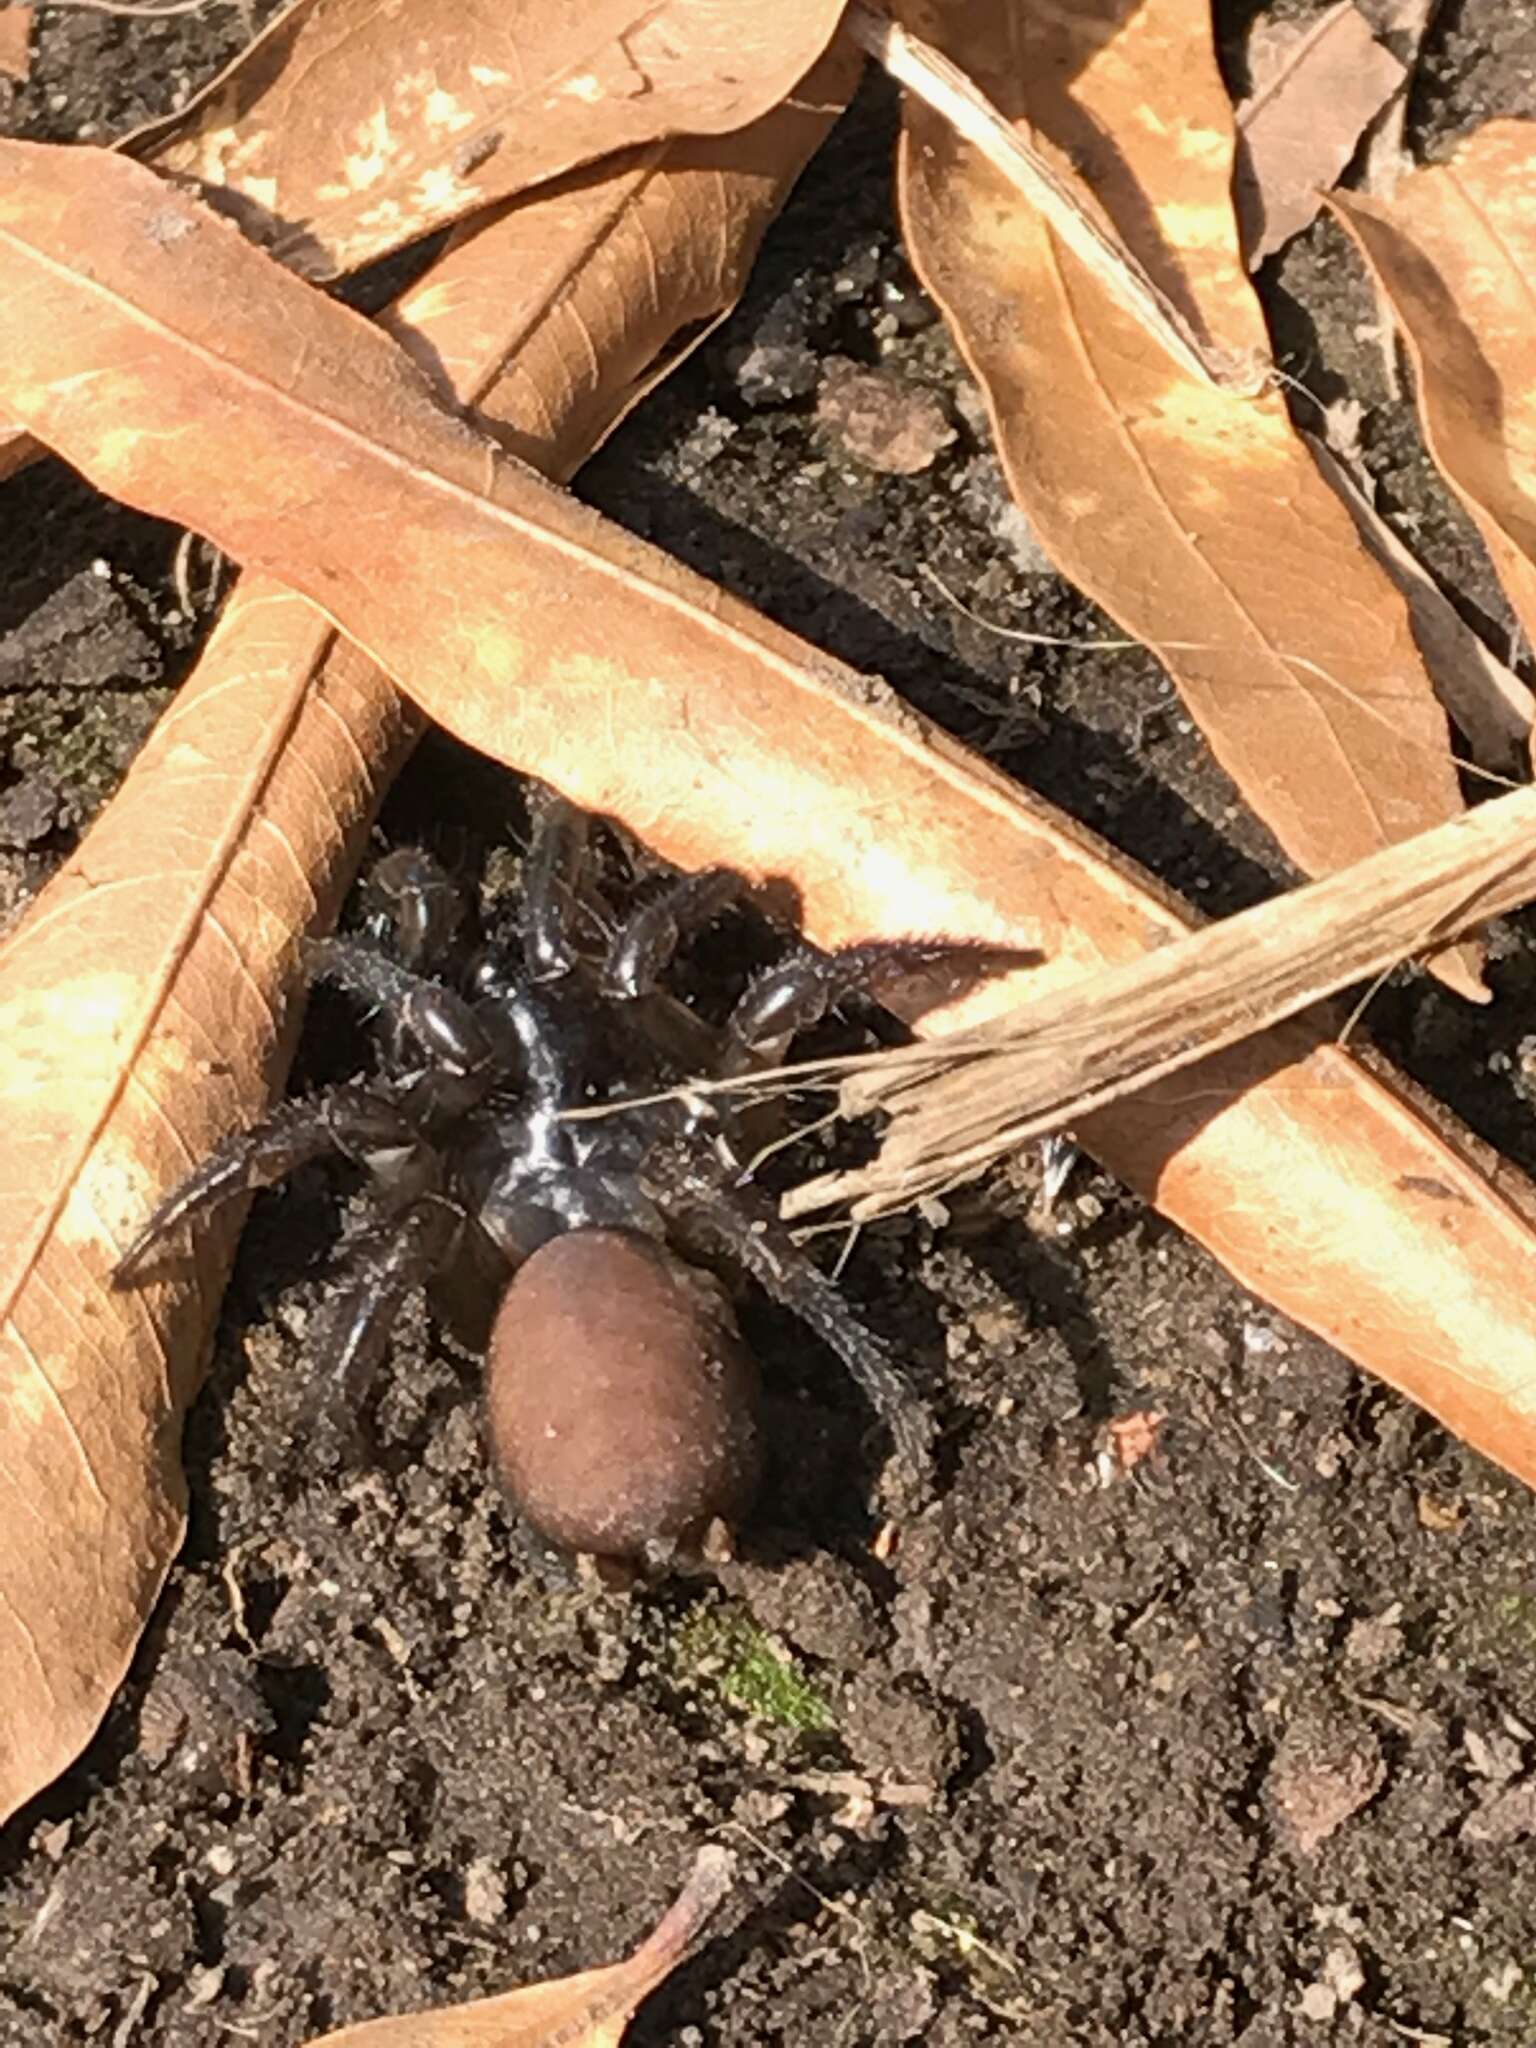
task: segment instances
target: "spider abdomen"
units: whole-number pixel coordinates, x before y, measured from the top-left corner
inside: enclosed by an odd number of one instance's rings
[[[499,1477],[527,1522],[566,1549],[637,1561],[696,1542],[713,1519],[735,1524],[750,1506],[761,1468],[757,1372],[718,1284],[650,1238],[629,1230],[586,1228],[555,1237],[517,1270],[498,1311],[486,1355],[486,1393],[492,1457]]]

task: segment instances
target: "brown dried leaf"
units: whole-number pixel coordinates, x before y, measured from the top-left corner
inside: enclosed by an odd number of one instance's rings
[[[108,1284],[113,1261],[158,1195],[231,1124],[254,1113],[285,1060],[292,1016],[284,1000],[297,932],[333,913],[407,724],[396,696],[310,607],[266,589],[237,596],[189,686],[152,735],[118,796],[0,953],[0,1098],[6,1109],[7,1169],[0,1195],[0,1395],[10,1456],[0,1549],[0,1816],[54,1776],[82,1747],[118,1684],[183,1530],[180,1421],[197,1381],[201,1338],[216,1307],[233,1232],[226,1222],[200,1235],[194,1262],[163,1283],[124,1294]],[[311,688],[323,665],[324,697]]]
[[[711,1846],[701,1850],[683,1892],[644,1942],[626,1960],[565,1979],[533,1985],[465,2005],[440,2008],[348,2026],[313,2039],[307,2048],[617,2048],[638,2005],[681,1963],[727,1894],[734,1875],[733,1860],[723,1849]]]
[[[1528,638],[1536,638],[1536,383],[1531,374],[1533,339],[1530,280],[1536,265],[1536,220],[1529,200],[1536,174],[1536,122],[1498,119],[1473,132],[1447,162],[1415,171],[1400,182],[1390,202],[1336,194],[1334,209],[1360,246],[1391,304],[1413,357],[1423,433],[1436,462],[1477,523]]]
[[[1158,281],[1123,237],[1068,155],[1034,131],[1012,124],[972,78],[933,44],[879,10],[851,0],[845,19],[846,32],[879,60],[892,76],[921,96],[948,125],[992,165],[1110,295],[1179,364],[1222,387],[1253,394],[1265,388],[1272,365],[1256,350],[1237,354],[1212,346],[1200,327]]]
[[[1369,24],[1350,0],[1307,20],[1263,17],[1253,27],[1247,50],[1251,95],[1237,107],[1238,151],[1233,189],[1242,243],[1251,270],[1309,224],[1321,207],[1322,196],[1348,164],[1366,127],[1404,84],[1405,68],[1373,35]]]
[[[210,199],[287,265],[316,280],[337,276],[456,220],[599,157],[680,134],[722,134],[758,120],[793,90],[828,45],[843,0],[783,0],[772,8],[744,7],[736,0],[526,0],[516,6],[443,7],[439,0],[297,0],[190,108],[132,140],[163,173],[200,181]]]
[[[881,689],[560,499],[539,504],[559,518],[536,545],[529,481],[441,418],[376,335],[118,160],[11,145],[0,150],[0,235],[10,243],[12,290],[0,300],[0,404],[25,399],[40,429],[109,489],[261,552],[319,593],[357,637],[381,649],[426,708],[473,746],[549,779],[579,804],[616,816],[673,861],[793,879],[810,936],[824,944],[937,932],[1040,953],[1042,965],[989,984],[967,1008],[976,1021],[1176,934],[1190,915],[1074,825],[934,730]],[[1282,1029],[1103,1114],[1084,1135],[1095,1151],[1274,1304],[1415,1395],[1486,1452],[1536,1476],[1536,1429],[1486,1380],[1486,1360],[1536,1356],[1536,1238],[1526,1220],[1474,1160],[1471,1138],[1436,1128],[1403,1091],[1305,1034]],[[273,336],[305,337],[303,430],[291,429],[270,368]],[[93,220],[135,230],[88,281],[72,273]],[[390,575],[376,573],[372,535],[388,537]],[[219,353],[195,309],[217,304]],[[176,322],[192,319],[193,341],[175,343]]]
[[[1179,371],[1001,179],[922,104],[908,103],[901,164],[901,199],[912,256],[985,390],[1012,492],[1055,563],[1166,663],[1223,765],[1305,872],[1322,873],[1456,813],[1460,804],[1444,720],[1415,648],[1405,606],[1298,442],[1279,397],[1245,398]],[[1232,150],[1231,114],[1211,51],[1208,12],[1183,0],[1149,0],[1127,18],[1121,0],[1091,0],[1069,9],[1015,0],[915,0],[911,11],[1008,113],[1071,152],[1144,262],[1235,355],[1263,347],[1261,318],[1237,252],[1228,192]]]
[[[298,935],[327,921],[361,846],[362,827],[413,727],[393,687],[296,594],[252,576],[242,586],[196,672],[103,817],[0,954],[0,1091],[13,1150],[0,1206],[0,1391],[14,1419],[38,1418],[13,1485],[0,1548],[0,1820],[75,1756],[114,1692],[182,1534],[179,1422],[219,1294],[229,1228],[209,1230],[193,1273],[125,1295],[103,1285],[114,1254],[190,1161],[259,1113],[282,1074]],[[779,109],[730,145],[739,170],[696,162],[697,144],[666,145],[613,177],[525,200],[450,251],[394,312],[391,324],[446,375],[456,398],[485,404],[550,468],[567,474],[674,352],[673,333],[721,314],[739,289],[764,226],[831,117]],[[822,65],[829,104],[850,88],[856,65]],[[87,1460],[96,1486],[75,1483]]]
[[[836,44],[805,79],[802,93],[725,141],[688,137],[629,153],[554,182],[463,227],[400,315],[387,311],[379,321],[445,394],[484,390],[486,368],[495,364],[495,395],[478,399],[479,421],[508,451],[548,476],[563,480],[736,304],[774,211],[854,90],[862,64],[852,50]]]
[[[862,61],[845,43],[835,42],[787,100],[722,143],[703,136],[653,143],[544,185],[534,196],[504,203],[526,209],[520,243],[539,288],[519,287],[517,304],[540,307],[515,347],[501,338],[506,296],[501,284],[480,307],[504,355],[523,357],[508,404],[518,424],[496,429],[507,448],[536,467],[547,468],[548,420],[557,419],[579,462],[618,421],[681,358],[667,338],[696,324],[686,346],[695,347],[735,301],[784,185],[849,100]],[[463,246],[499,216],[492,207],[457,231],[453,285],[434,268],[437,294],[456,293],[453,357],[441,359],[388,312],[380,320],[440,384],[460,357],[477,355],[481,338],[460,328],[476,305],[476,264],[497,266],[499,243],[493,238],[478,257]],[[271,65],[256,45],[209,92],[236,99],[235,71],[241,72],[238,105],[219,168],[235,174],[273,119],[259,94]],[[25,429],[0,423],[0,482],[22,469],[42,451]],[[328,135],[340,117],[329,99],[305,97],[311,125]],[[658,249],[674,252],[661,299],[647,267]],[[572,386],[584,389],[593,424],[584,431],[571,412]],[[180,132],[186,112],[135,139],[144,144]],[[323,83],[344,97],[351,88],[348,68],[331,66]],[[610,387],[622,373],[631,384],[623,399]],[[321,89],[306,79],[306,97]],[[285,14],[268,34],[291,22]]]

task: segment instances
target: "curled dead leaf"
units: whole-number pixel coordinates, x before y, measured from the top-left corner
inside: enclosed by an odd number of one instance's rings
[[[1471,630],[1431,576],[1377,511],[1349,470],[1323,441],[1305,436],[1315,463],[1351,514],[1363,542],[1402,591],[1408,603],[1415,636],[1427,662],[1442,704],[1467,740],[1473,760],[1498,775],[1518,775],[1529,768],[1536,717],[1536,701],[1527,685]]]
[[[1405,67],[1377,40],[1353,0],[1340,0],[1315,18],[1297,20],[1267,15],[1256,23],[1247,46],[1250,94],[1236,109],[1240,142],[1234,190],[1247,262],[1254,269],[1309,224],[1356,149],[1363,131],[1405,82]]]
[[[379,321],[446,395],[475,394],[479,425],[514,455],[551,478],[566,479],[629,412],[737,304],[766,226],[856,87],[861,65],[852,49],[835,43],[792,100],[724,141],[691,137],[632,151],[560,180],[465,225],[401,312],[386,311]],[[495,391],[487,391],[484,365],[495,363]]]
[[[0,952],[0,1099],[5,1107],[8,1167],[0,1197],[0,1394],[11,1466],[0,1541],[0,1815],[9,1812],[74,1758],[116,1689],[183,1531],[180,1430],[233,1238],[232,1220],[201,1234],[191,1266],[141,1292],[119,1293],[108,1282],[116,1255],[162,1185],[184,1172],[228,1123],[251,1114],[283,1067],[295,1018],[287,1001],[296,933],[334,914],[390,768],[412,728],[395,693],[300,600],[257,587],[236,598],[200,666],[86,841]]]
[[[652,1933],[624,1961],[561,1980],[525,1986],[491,1998],[348,2026],[313,2039],[308,2048],[617,2048],[638,2005],[678,1967],[726,1898],[735,1874],[731,1854],[712,1844],[699,1852],[687,1884]]]
[[[196,179],[207,197],[292,266],[328,278],[385,254],[434,225],[485,212],[530,185],[548,186],[549,215],[527,238],[530,262],[570,256],[569,233],[600,244],[605,213],[630,245],[615,257],[612,296],[583,293],[588,334],[578,334],[557,290],[547,294],[539,345],[570,344],[564,375],[609,377],[611,329],[646,325],[652,309],[633,258],[645,233],[655,233],[658,253],[687,245],[693,261],[672,271],[701,301],[700,321],[719,317],[725,271],[734,295],[761,233],[762,178],[776,191],[798,136],[820,136],[845,105],[861,60],[837,41],[818,59],[839,13],[832,0],[805,0],[745,22],[732,0],[671,0],[660,9],[614,0],[576,12],[559,0],[496,22],[421,0],[382,10],[368,0],[296,0],[187,107],[118,144],[172,177]],[[664,90],[605,94],[602,85],[635,84],[649,48],[677,34],[692,38],[669,59]],[[0,423],[0,482],[41,452],[22,426]],[[557,370],[552,360],[526,370],[527,433],[536,435],[544,381]],[[685,221],[631,217],[631,200],[644,188],[658,210],[676,193]],[[552,185],[572,165],[618,157],[629,147],[629,164],[608,163]],[[476,160],[464,132],[467,113],[490,148]],[[514,48],[532,64],[515,75],[497,62]],[[712,245],[693,223],[714,215],[719,237]],[[637,45],[622,30],[644,12],[644,34]],[[686,167],[695,171],[691,193],[669,184]],[[598,63],[585,74],[572,58],[585,49]],[[403,53],[416,49],[421,63],[402,71]],[[388,186],[403,179],[411,189],[391,200]],[[728,145],[708,141],[734,130]]]

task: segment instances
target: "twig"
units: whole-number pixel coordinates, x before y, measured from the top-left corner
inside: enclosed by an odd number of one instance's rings
[[[788,1217],[847,1202],[856,1220],[888,1212],[972,1176],[1031,1137],[1075,1123],[1087,1113],[1271,1026],[1362,978],[1433,948],[1536,895],[1536,789],[1523,789],[1356,863],[1349,868],[1074,984],[997,1022],[932,1043],[841,1061],[841,1102],[846,1115],[886,1111],[892,1118],[876,1156],[861,1168],[825,1175],[789,1192],[781,1206]],[[829,1064],[799,1069],[796,1081],[832,1077]]]
[[[1209,343],[1074,185],[1068,173],[1031,144],[958,66],[935,48],[880,11],[855,0],[844,17],[845,30],[896,79],[923,99],[975,148],[1040,212],[1051,228],[1123,306],[1181,367],[1223,390],[1255,397],[1267,387],[1271,364]]]

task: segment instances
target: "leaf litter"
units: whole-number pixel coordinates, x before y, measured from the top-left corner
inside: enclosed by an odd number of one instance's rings
[[[790,95],[824,51],[837,24],[841,0],[784,0],[770,11],[744,10],[732,0],[545,0],[508,9],[445,9],[435,1],[296,0],[192,107],[138,137],[138,150],[169,178],[194,180],[257,241],[307,277],[330,279],[591,160],[679,134],[720,134],[748,126]]]
[[[553,1982],[525,1986],[496,1997],[348,2026],[315,2039],[308,2048],[617,2048],[637,2007],[681,1963],[727,1895],[735,1869],[731,1855],[712,1845],[700,1851],[687,1884],[665,1916],[632,1954],[618,1963]]]
[[[1371,558],[1292,428],[1280,397],[1243,397],[1178,371],[1069,253],[925,105],[907,104],[900,195],[911,254],[984,391],[1012,493],[1057,567],[1164,661],[1222,765],[1301,870],[1318,875],[1454,814],[1461,806],[1444,717],[1415,645],[1404,599]],[[1211,334],[1235,351],[1264,348],[1263,324],[1241,261],[1228,193],[1234,146],[1232,112],[1214,60],[1208,16],[1183,0],[1150,0],[1122,25],[1118,0],[1048,11],[1025,0],[988,0],[988,5],[923,6],[922,21],[1010,112],[1098,171],[1098,195]],[[1464,958],[1446,966],[1452,984],[1471,994],[1477,969]],[[1030,305],[1027,324],[993,318],[998,302]],[[1331,602],[1316,603],[1317,561],[1327,560]],[[1158,106],[1178,106],[1178,121],[1160,119]]]
[[[335,911],[408,724],[396,699],[349,648],[330,661],[324,702],[309,687],[334,635],[311,609],[256,588],[237,597],[188,687],[151,737],[116,799],[0,952],[0,1098],[5,1102],[10,1164],[0,1205],[0,1389],[13,1468],[0,1555],[0,1814],[8,1814],[77,1755],[114,1693],[182,1535],[185,1500],[178,1439],[234,1236],[228,1221],[205,1235],[192,1268],[138,1294],[115,1292],[109,1276],[125,1228],[226,1129],[259,1111],[291,1045],[294,934]]]
[[[956,779],[959,782],[965,782],[965,775],[961,770],[961,764],[956,764]],[[1151,903],[1151,897],[1147,897],[1147,903]],[[1337,1169],[1337,1159],[1335,1159],[1335,1169]],[[688,829],[688,827],[684,827],[684,829]]]
[[[1536,122],[1495,119],[1475,131],[1444,164],[1427,166],[1401,179],[1390,201],[1338,194],[1333,208],[1361,248],[1381,287],[1410,351],[1425,440],[1439,468],[1474,518],[1529,642],[1536,634],[1536,400],[1530,376],[1531,334],[1530,280],[1536,256],[1536,226],[1529,200],[1536,155]]]
[[[173,180],[189,182],[289,266],[319,279],[337,278],[596,158],[684,137],[751,128],[779,104],[813,122],[842,104],[834,80],[849,73],[846,50],[830,69],[812,71],[836,24],[832,0],[802,0],[746,26],[730,0],[664,0],[660,7],[613,0],[573,10],[561,0],[543,0],[504,22],[446,12],[432,0],[379,9],[371,0],[295,0],[185,108],[119,142]],[[13,474],[38,452],[23,430],[0,427],[0,479]]]

